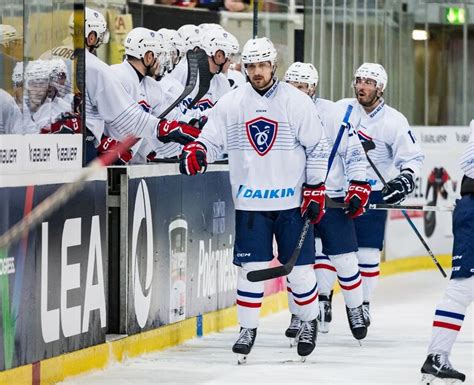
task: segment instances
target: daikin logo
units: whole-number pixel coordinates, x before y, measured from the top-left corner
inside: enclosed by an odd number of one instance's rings
[[[134,297],[134,306],[138,324],[142,329],[145,325],[148,318],[150,308],[152,292],[153,264],[153,228],[151,207],[148,189],[145,180],[141,180],[137,191],[134,208],[132,234],[132,281]],[[146,269],[145,284],[142,290],[141,280],[139,273],[139,259],[137,258],[138,250],[138,242],[141,228],[144,223],[146,234]]]

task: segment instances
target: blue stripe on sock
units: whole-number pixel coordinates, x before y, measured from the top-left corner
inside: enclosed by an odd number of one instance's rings
[[[297,298],[303,298],[308,296],[312,294],[316,291],[317,287],[317,283],[316,283],[313,289],[306,293],[300,294],[299,294],[292,292],[293,295]]]
[[[463,321],[465,317],[465,315],[457,313],[450,312],[442,310],[436,310],[435,315],[440,316],[448,317],[456,319]]]
[[[358,264],[359,267],[366,268],[374,268],[379,266],[379,263],[375,264]]]
[[[237,295],[252,298],[262,298],[264,295],[264,293],[256,293],[248,292],[237,290]]]
[[[318,260],[329,260],[329,257],[325,256],[316,256],[315,259]]]
[[[355,275],[351,277],[345,278],[338,276],[338,279],[343,282],[349,282],[354,280],[358,278],[360,274],[359,270]]]

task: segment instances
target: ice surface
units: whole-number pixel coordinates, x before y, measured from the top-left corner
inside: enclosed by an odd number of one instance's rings
[[[111,365],[107,369],[69,379],[60,384],[67,385],[125,385],[178,384],[312,384],[316,385],[339,384],[363,385],[374,384],[418,384],[421,377],[420,369],[426,357],[426,350],[430,340],[432,320],[436,304],[441,297],[448,280],[442,278],[438,271],[433,270],[393,276],[381,279],[371,306],[372,321],[367,338],[360,345],[351,336],[348,326],[342,296],[337,294],[333,300],[333,320],[329,334],[319,334],[316,349],[304,364],[300,362],[295,348],[290,348],[284,333],[290,319],[289,313],[285,311],[262,319],[258,331],[256,343],[245,365],[237,365],[237,358],[231,351],[231,347],[238,333],[236,327],[189,341],[183,345]],[[472,304],[467,313],[463,327],[454,346],[451,361],[454,367],[467,375],[466,384],[472,384],[474,360],[474,332]]]

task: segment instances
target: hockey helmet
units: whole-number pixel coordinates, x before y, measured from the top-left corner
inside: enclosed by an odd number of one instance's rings
[[[376,81],[376,87],[380,89],[383,92],[385,89],[388,81],[388,77],[386,72],[383,66],[377,63],[364,63],[355,71],[353,84],[355,85],[355,80],[358,78],[362,78],[371,79]]]
[[[150,51],[156,56],[156,53],[160,44],[157,33],[156,32],[146,28],[139,27],[131,30],[127,35],[124,42],[125,51],[126,55],[139,59],[143,59],[146,53]]]
[[[270,61],[273,66],[276,64],[277,58],[277,52],[272,42],[268,38],[264,37],[262,38],[250,39],[244,46],[242,52],[242,61],[244,65],[261,62]]]
[[[201,48],[205,51],[208,56],[213,56],[220,50],[224,52],[225,58],[229,58],[230,56],[239,52],[239,43],[236,37],[223,29],[210,29],[201,37]]]
[[[312,87],[316,88],[318,84],[319,78],[318,72],[314,66],[310,63],[295,62],[288,68],[284,76],[284,80],[287,82],[294,82],[305,83]]]

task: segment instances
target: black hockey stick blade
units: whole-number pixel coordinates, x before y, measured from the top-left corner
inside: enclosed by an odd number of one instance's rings
[[[159,115],[159,119],[163,119],[167,115],[179,104],[193,91],[196,86],[199,72],[199,68],[198,55],[192,51],[188,51],[186,55],[187,59],[188,70],[186,84],[184,89],[182,93],[164,112]]]
[[[309,219],[306,217],[300,234],[298,240],[296,247],[288,261],[283,265],[249,272],[247,275],[247,279],[251,282],[258,282],[280,277],[288,275],[291,272],[297,261],[309,229],[311,224]]]
[[[196,95],[187,108],[190,109],[207,93],[210,87],[210,83],[211,81],[212,75],[209,68],[208,57],[205,51],[199,48],[195,53],[197,57],[199,73],[199,85],[198,90]]]
[[[375,149],[375,143],[373,141],[369,141],[363,140],[365,141],[361,141],[362,146],[364,150],[366,153],[371,150]]]

